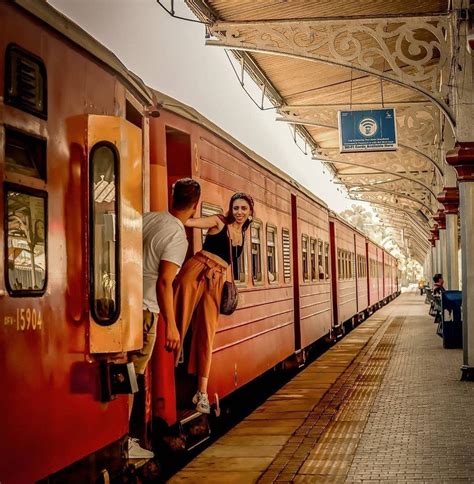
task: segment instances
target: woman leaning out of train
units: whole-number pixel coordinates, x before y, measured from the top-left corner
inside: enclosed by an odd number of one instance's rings
[[[198,389],[192,400],[200,413],[211,413],[207,392],[208,379],[211,365],[213,343],[219,315],[224,284],[226,280],[232,279],[231,269],[235,278],[238,274],[238,260],[243,250],[245,235],[254,214],[254,203],[252,197],[247,194],[238,192],[231,197],[227,215],[214,215],[206,217],[190,219],[184,224],[188,227],[208,230],[202,249],[184,264],[175,281],[174,288],[175,318],[180,336],[180,347],[176,353],[176,365],[180,358],[186,333],[192,320],[193,324],[192,337],[188,368],[188,372],[198,376]]]

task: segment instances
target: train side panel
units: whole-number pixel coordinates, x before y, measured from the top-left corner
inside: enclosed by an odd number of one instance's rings
[[[337,219],[334,219],[335,238],[334,243],[334,251],[338,276],[337,281],[337,310],[338,316],[337,325],[347,321],[357,314],[357,300],[355,270],[355,253],[354,230],[344,223]]]
[[[209,394],[212,400],[215,394],[222,398],[267,370],[293,353],[295,349],[294,309],[291,260],[287,268],[283,260],[283,231],[291,231],[291,198],[290,187],[273,175],[265,171],[233,146],[215,134],[193,122],[169,112],[163,112],[161,117],[151,122],[151,145],[160,150],[161,158],[154,163],[167,169],[160,169],[161,178],[167,174],[167,178],[156,179],[161,190],[168,190],[172,182],[171,177],[192,176],[200,182],[202,189],[200,212],[204,215],[212,213],[227,213],[230,198],[236,191],[244,191],[251,194],[255,202],[255,215],[253,229],[249,228],[246,234],[245,251],[242,257],[242,281],[235,281],[239,287],[239,305],[237,311],[229,316],[220,316],[214,344],[213,357],[209,385]],[[197,231],[190,233],[194,253],[202,247],[203,234]],[[276,267],[269,272],[268,250],[271,239]],[[184,152],[179,155],[176,149],[170,150],[171,143],[178,138],[184,146]],[[289,279],[284,277],[285,267],[290,275]],[[151,153],[151,160],[155,159],[157,153]],[[163,352],[162,348],[158,346],[156,351]],[[165,149],[160,144],[159,139],[165,144]],[[251,271],[255,264],[258,271]]]
[[[360,313],[366,310],[368,306],[368,282],[366,246],[366,238],[357,233],[355,235],[355,259],[356,271],[357,293],[357,312]]]
[[[369,306],[372,306],[378,302],[378,292],[377,267],[377,247],[370,241],[367,242],[368,252],[368,264],[369,286]]]
[[[328,267],[328,259],[325,254],[325,248],[329,242],[329,232],[328,211],[303,196],[299,196],[297,204],[298,249],[299,273],[299,303],[301,348],[304,348],[330,332],[332,323],[330,271]]]
[[[47,210],[44,216],[44,235],[35,233],[36,240],[46,239],[47,249],[44,254],[47,285],[43,295],[21,296],[25,285],[17,278],[14,289],[15,294],[1,297],[1,317],[0,342],[3,354],[0,365],[5,391],[1,399],[0,426],[2,430],[0,475],[3,482],[32,482],[47,476],[82,458],[120,439],[128,432],[127,397],[122,396],[108,403],[100,403],[99,397],[97,360],[89,354],[88,267],[86,234],[89,229],[88,220],[87,131],[84,125],[78,132],[75,120],[86,113],[114,116],[125,116],[125,89],[113,75],[38,21],[10,3],[0,2],[0,92],[4,92],[6,46],[11,42],[42,60],[45,66],[48,101],[47,120],[3,103],[0,109],[0,161],[2,181],[20,187],[10,191],[6,183],[0,188],[2,212],[13,221],[19,212],[10,202],[15,194],[34,189],[45,197]],[[12,132],[43,141],[46,146],[45,175],[44,179],[26,175],[7,169],[4,153]],[[9,250],[2,262],[6,264],[5,278],[21,269],[17,250]],[[136,247],[135,240],[127,253],[128,261],[141,272],[141,240]],[[141,179],[138,186],[132,188],[136,195],[141,194]],[[128,214],[136,218],[134,200]],[[9,224],[8,238],[15,238]],[[129,334],[130,342],[142,343]]]

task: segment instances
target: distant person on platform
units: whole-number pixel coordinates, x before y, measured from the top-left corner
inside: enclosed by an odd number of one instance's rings
[[[173,187],[172,200],[172,209],[168,212],[148,212],[143,217],[143,339],[144,343],[142,349],[131,353],[130,358],[134,365],[136,374],[140,376],[144,374],[155,344],[157,321],[165,325],[165,348],[169,351],[176,351],[180,346],[180,337],[176,323],[173,298],[173,282],[177,273],[184,261],[188,248],[188,244],[184,224],[195,215],[200,198],[201,190],[200,186],[194,179],[185,178],[176,181]],[[139,446],[138,439],[130,438],[128,444],[129,458],[153,458],[155,454]],[[129,420],[133,406],[133,395],[130,396]]]
[[[444,285],[444,280],[442,274],[435,274],[433,277],[433,283],[434,281],[433,288],[433,295],[437,295],[441,296],[442,292],[446,291],[445,290]]]

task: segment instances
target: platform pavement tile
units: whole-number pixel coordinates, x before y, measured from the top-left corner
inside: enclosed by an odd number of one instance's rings
[[[225,458],[230,457],[276,457],[282,448],[282,445],[276,446],[250,445],[252,446],[230,445],[216,443],[208,448],[200,454],[200,456],[207,457],[214,457],[218,458],[221,457]]]
[[[307,484],[320,483],[336,483],[341,484],[341,476],[331,476],[324,474],[317,474],[307,475],[297,474],[292,481],[295,483]]]
[[[236,428],[232,431],[232,435],[236,436],[253,435],[285,435],[289,438],[298,427],[299,427],[300,423],[293,424],[289,421],[284,424],[274,425],[266,427],[248,426],[244,426]],[[251,421],[254,422],[259,422],[257,421]]]
[[[216,444],[232,445],[241,446],[283,446],[288,440],[288,436],[278,435],[234,435],[231,433],[227,433],[216,442]]]
[[[351,464],[352,460],[352,456],[351,455],[341,458],[343,456],[338,456],[337,458],[323,459],[319,458],[315,459],[307,459],[299,470],[299,474],[330,474],[328,475],[344,474],[344,477]]]
[[[282,419],[282,412],[262,411],[256,411],[246,417],[246,421],[259,420],[267,420]],[[303,419],[308,415],[308,411],[290,411],[284,413],[285,420],[299,419],[299,420]]]
[[[310,380],[298,380],[294,379],[289,383],[284,388],[297,389],[321,389],[328,390],[333,385],[330,383],[323,383]]]
[[[223,459],[216,459],[213,457],[203,457],[199,456],[188,464],[185,469],[186,471],[195,470],[205,470],[209,472],[214,472],[218,471],[223,472],[232,472],[236,471],[243,472],[257,471],[262,472],[266,470],[273,460],[273,457],[230,457]]]
[[[201,484],[204,482],[207,484],[252,484],[256,483],[261,474],[260,472],[251,472],[247,471],[239,472],[219,472],[201,471],[191,470],[193,471],[184,470],[166,482],[173,484],[177,484],[181,483],[194,484],[192,483]]]
[[[296,411],[310,411],[314,406],[316,402],[312,399],[298,399],[293,401],[281,400],[273,401],[268,399],[262,406],[264,409],[277,412],[278,411],[289,411],[287,410]]]
[[[301,382],[304,381],[310,381],[314,383],[328,383],[333,384],[339,377],[341,373],[326,373],[320,372],[322,373],[305,373],[307,374],[302,373],[295,378],[295,381]]]

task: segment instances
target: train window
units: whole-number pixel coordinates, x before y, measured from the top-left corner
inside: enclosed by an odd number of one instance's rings
[[[338,279],[342,279],[342,268],[341,255],[341,251],[339,248],[337,251],[338,273]]]
[[[210,216],[212,215],[223,214],[223,209],[220,207],[216,205],[206,202],[202,202],[201,205],[201,216],[204,217]],[[201,229],[202,239],[202,243],[204,243],[205,237],[207,233],[208,229]]]
[[[302,271],[303,281],[309,281],[308,260],[308,238],[306,235],[302,235]]]
[[[330,268],[329,265],[329,245],[326,241],[324,244],[324,268],[325,278],[326,280],[329,279]]]
[[[276,227],[271,225],[267,224],[267,263],[268,281],[270,284],[278,282],[277,271],[277,256],[276,251],[277,231]]]
[[[5,204],[7,215],[5,222],[6,242],[5,252],[6,258],[6,278],[8,293],[13,296],[41,296],[45,291],[47,280],[47,196],[45,192],[11,184],[5,184]]]
[[[317,279],[316,264],[316,254],[317,240],[312,238],[310,240],[310,257],[311,275],[311,279],[312,281],[316,281]]]
[[[324,280],[325,278],[324,266],[323,257],[323,242],[322,240],[318,240],[318,270],[319,280]]]
[[[237,274],[234,273],[234,278],[236,283],[242,286],[247,283],[248,265],[248,257],[246,248],[246,244],[244,244],[244,248],[240,256],[237,261]]]
[[[286,283],[291,281],[291,258],[290,235],[290,231],[284,228],[282,231],[282,243],[283,265],[283,276]]]
[[[5,104],[13,106],[43,119],[47,119],[47,78],[45,65],[41,59],[28,52],[14,44],[9,44],[6,50],[5,65],[5,83],[4,100]]]
[[[90,297],[91,311],[93,318],[98,324],[106,326],[115,322],[119,316],[120,308],[120,269],[119,259],[120,253],[120,242],[118,222],[119,218],[119,206],[118,202],[119,158],[115,146],[106,142],[100,142],[92,148],[90,156],[90,222],[91,226],[90,235],[91,293]]]
[[[9,127],[5,127],[5,169],[6,171],[46,180],[46,140],[17,130]]]
[[[259,283],[263,281],[262,262],[261,235],[261,222],[257,221],[253,221],[251,225],[251,243],[252,265],[252,277],[254,283]]]

